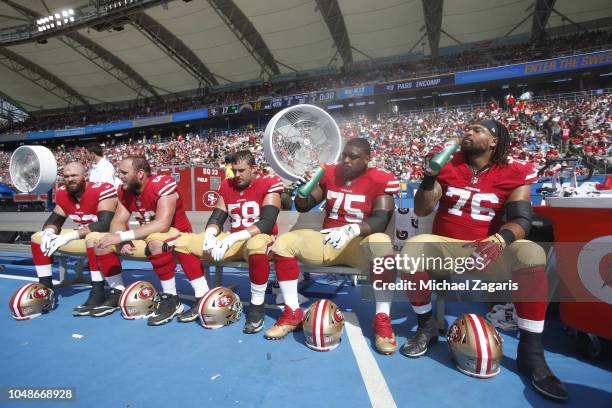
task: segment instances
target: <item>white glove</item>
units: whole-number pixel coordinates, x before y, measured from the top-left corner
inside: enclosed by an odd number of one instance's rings
[[[356,237],[360,235],[360,228],[358,224],[348,224],[341,227],[332,228],[320,230],[321,233],[326,234],[323,240],[323,245],[330,244],[334,249],[339,249],[343,247],[351,240]]]
[[[219,262],[222,261],[224,256],[228,249],[232,246],[237,242],[246,240],[251,237],[250,233],[245,229],[244,230],[230,234],[226,237],[218,242],[217,246],[212,250],[211,254],[215,262]]]
[[[59,235],[52,241],[50,246],[45,253],[46,256],[50,257],[55,251],[69,242],[74,240],[79,239],[79,232],[75,230],[67,234]]]
[[[219,240],[216,236],[216,229],[212,228],[207,228],[204,234],[203,251],[207,252],[213,249],[217,246],[220,241]]]
[[[47,228],[42,232],[41,237],[41,242],[40,247],[43,254],[47,252],[50,247],[52,242],[58,236],[55,232],[55,230],[51,228]]]

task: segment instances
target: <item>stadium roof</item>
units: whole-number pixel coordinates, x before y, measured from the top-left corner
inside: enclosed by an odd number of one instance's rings
[[[532,33],[535,12],[549,27],[566,26],[612,16],[612,3],[608,0],[334,0],[224,0],[162,1],[136,0],[125,3],[151,6],[121,13],[121,8],[103,22],[96,20],[90,26],[78,25],[74,31],[65,30],[42,41],[8,41],[0,34],[0,95],[26,111],[61,108],[76,105],[123,101],[196,89],[203,86],[242,81],[273,75],[408,53],[416,50],[429,54],[436,43],[441,47],[502,37],[507,34]],[[28,23],[36,25],[36,20],[67,8],[92,8],[96,0],[0,0],[0,33]]]

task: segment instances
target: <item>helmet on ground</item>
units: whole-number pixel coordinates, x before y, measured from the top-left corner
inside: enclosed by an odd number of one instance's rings
[[[19,288],[10,299],[9,306],[13,316],[17,320],[25,320],[35,318],[52,310],[55,305],[55,296],[53,290],[40,283],[29,283]]]
[[[216,329],[233,323],[240,318],[242,311],[242,303],[238,295],[229,288],[223,287],[217,287],[208,291],[201,299],[198,307],[198,311],[202,326],[208,329]]]
[[[315,302],[306,311],[303,323],[303,328],[307,346],[312,349],[318,351],[327,351],[335,349],[341,342],[344,325],[344,317],[341,311],[335,303],[329,300],[322,299]]]
[[[502,342],[500,335],[492,325],[481,316],[474,314],[465,314],[456,319],[448,329],[447,338],[447,342],[452,359],[459,371],[471,376],[479,378],[489,378],[497,375],[500,371],[500,364],[503,357]]]
[[[155,307],[157,303],[157,291],[151,282],[144,281],[136,281],[127,287],[122,293],[119,300],[119,305],[123,317],[130,320],[135,319],[145,318],[155,311]]]

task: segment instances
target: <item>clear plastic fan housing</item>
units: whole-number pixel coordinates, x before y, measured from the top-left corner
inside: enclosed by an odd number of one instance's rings
[[[20,191],[24,193],[43,194],[52,189],[55,184],[57,177],[57,163],[53,154],[49,149],[43,146],[21,146],[14,151],[10,160],[10,175],[13,185]]]
[[[263,148],[266,159],[275,172],[280,176],[291,181],[295,181],[306,172],[313,169],[320,164],[337,161],[340,155],[342,144],[340,131],[335,121],[325,110],[313,105],[302,104],[287,108],[275,114],[266,127],[263,142]]]

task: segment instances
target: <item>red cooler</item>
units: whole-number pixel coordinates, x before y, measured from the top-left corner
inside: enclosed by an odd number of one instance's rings
[[[548,206],[534,207],[536,213],[548,219],[553,223],[557,270],[560,282],[559,290],[561,319],[564,325],[602,338],[612,340],[612,197],[547,197]]]

